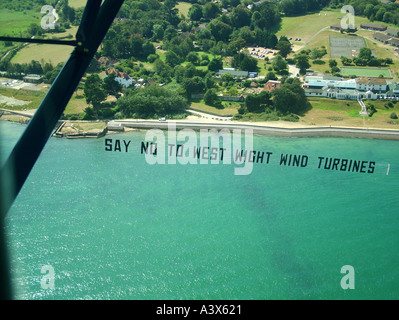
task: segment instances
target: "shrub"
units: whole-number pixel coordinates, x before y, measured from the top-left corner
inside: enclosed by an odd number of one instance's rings
[[[281,119],[285,121],[297,122],[299,121],[299,117],[296,115],[291,113],[287,115],[282,117]]]
[[[398,119],[398,118],[397,114],[393,112],[393,113],[390,114],[390,118],[393,119]]]

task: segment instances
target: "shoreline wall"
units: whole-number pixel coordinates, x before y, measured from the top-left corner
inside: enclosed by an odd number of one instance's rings
[[[284,137],[334,137],[357,138],[376,139],[395,140],[399,140],[399,131],[395,130],[370,129],[335,127],[292,128],[271,127],[241,124],[215,123],[202,123],[180,122],[174,122],[176,126],[176,130],[184,129],[185,128],[194,130],[209,129],[213,129],[220,130],[224,128],[230,130],[235,129],[239,129],[243,130],[248,129],[252,129],[254,134]],[[155,129],[168,130],[168,122],[148,121],[140,121],[118,120],[117,123],[124,127],[136,129]]]

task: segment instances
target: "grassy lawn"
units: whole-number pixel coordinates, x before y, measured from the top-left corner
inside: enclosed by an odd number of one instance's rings
[[[73,47],[67,47],[58,45],[36,44],[30,44],[18,51],[11,61],[13,63],[28,63],[34,60],[38,61],[51,62],[53,66],[57,65],[60,62],[66,62],[72,51]],[[55,38],[59,39],[67,37],[68,35],[72,35],[74,39],[78,26],[74,26],[64,32],[51,34],[46,35],[47,38]]]
[[[73,47],[67,47],[58,45],[38,44],[30,44],[22,49],[15,55],[11,61],[13,63],[28,63],[32,61],[32,60],[50,62],[54,67],[60,62],[66,62],[72,51]]]
[[[76,115],[83,114],[84,110],[88,105],[87,106],[86,100],[83,94],[83,90],[78,90],[77,95],[75,92],[73,95],[66,108],[64,112],[65,115]]]
[[[192,5],[191,3],[185,2],[178,2],[178,4],[176,6],[179,12],[179,15],[182,14],[186,17],[188,17],[188,12]]]
[[[40,24],[40,18],[41,20],[40,12],[30,11],[19,12],[6,9],[0,9],[0,35],[5,36],[9,36],[20,37],[22,32],[26,30],[31,23]],[[8,47],[5,47],[4,42],[0,40],[0,56],[4,55],[7,51],[15,47],[16,43],[12,46]]]
[[[289,39],[289,37],[296,38],[301,38],[301,42],[295,42],[298,43],[303,43],[310,39],[314,35],[320,30],[325,27],[333,25],[339,23],[344,14],[340,13],[340,9],[336,9],[334,10],[322,10],[322,11],[305,15],[292,17],[283,17],[280,30],[275,34],[279,37],[285,34]]]
[[[326,98],[308,98],[313,108],[303,117],[301,117],[301,121],[314,125],[327,126],[344,126],[353,127],[374,128],[399,129],[399,120],[391,120],[390,115],[394,112],[399,115],[399,103],[393,104],[393,109],[388,106],[388,100],[384,101],[365,101],[366,105],[369,102],[374,105],[377,111],[372,117],[363,117],[359,115],[360,107],[357,101],[328,99]]]
[[[302,45],[320,30],[325,27],[339,23],[343,15],[339,10],[324,10],[319,13],[314,13],[303,16],[293,17],[283,17],[280,30],[277,32],[277,36],[285,35],[294,39],[298,37],[302,38],[301,43],[295,42],[293,43]],[[394,81],[399,81],[399,57],[394,52],[394,47],[389,45],[385,45],[372,38],[374,31],[359,29],[354,36],[364,38],[366,42],[366,46],[374,52],[378,58],[391,58],[394,64],[389,66]],[[329,36],[342,37],[350,37],[349,35],[341,33],[337,31],[333,31],[327,28],[320,33],[304,46],[297,46],[296,50],[319,48],[325,46],[328,53],[321,59],[326,64],[315,64],[310,61],[311,65],[310,69],[320,72],[324,72],[329,69],[328,62],[331,59],[330,54],[331,53],[329,41]],[[355,21],[356,27],[365,22],[369,22],[367,18],[356,16]],[[339,67],[343,66],[339,58],[336,58]],[[393,27],[393,26],[379,21],[378,23]],[[289,57],[293,57],[292,53]]]
[[[381,43],[371,39],[373,32],[364,30],[359,30],[356,34],[357,37],[362,37],[365,39],[367,47],[371,49],[376,54],[378,58],[390,58],[393,60],[393,64],[389,65],[392,75],[394,81],[397,81],[399,78],[399,59],[392,50],[395,48],[389,45],[385,45]],[[327,50],[327,54],[321,60],[325,62],[324,64],[315,64],[310,60],[311,65],[310,69],[319,72],[324,72],[330,69],[328,63],[331,58],[330,56],[330,52],[329,36],[340,37],[348,37],[348,35],[339,33],[335,31],[326,30],[317,35],[313,40],[303,47],[303,49],[309,49],[320,48],[323,46],[325,46]],[[334,59],[338,62],[338,67],[344,67],[339,58]],[[370,69],[377,69],[374,67],[370,67]],[[389,75],[387,74],[383,76],[389,77]],[[292,53],[291,57],[295,56]],[[368,69],[366,66],[364,69]],[[378,77],[380,73],[376,76]]]
[[[239,107],[239,103],[233,102],[223,102],[223,105],[225,105],[225,109],[219,109],[206,105],[203,100],[198,101],[192,102],[190,107],[199,111],[202,111],[206,113],[212,113],[221,116],[231,116],[237,113]]]
[[[76,9],[76,8],[85,7],[85,6],[87,2],[87,0],[69,0],[69,3],[68,1],[69,6]]]
[[[99,121],[97,122],[72,122],[70,123],[71,125],[79,130],[86,131],[96,129],[102,130],[105,126],[105,122]]]
[[[1,30],[0,35],[14,36],[19,37],[21,32],[26,30],[31,23],[39,24],[42,16],[40,12],[30,11],[13,11],[6,9],[0,9],[0,20]]]
[[[23,90],[24,89],[17,90],[9,88],[1,87],[0,88],[0,95],[13,98],[24,101],[29,101],[30,103],[25,105],[12,107],[8,106],[6,108],[11,110],[36,109],[39,105],[45,95],[45,91],[41,91]]]
[[[17,90],[9,88],[0,87],[0,95],[8,97],[12,97],[19,100],[25,101],[29,101],[29,104],[24,105],[20,106],[12,106],[14,107],[7,106],[4,108],[12,110],[35,109],[39,106],[46,93],[46,90],[40,91],[25,90],[23,89]],[[87,106],[86,100],[83,95],[83,90],[78,90],[78,94],[74,93],[72,97],[65,110],[64,114],[77,115],[82,114]]]

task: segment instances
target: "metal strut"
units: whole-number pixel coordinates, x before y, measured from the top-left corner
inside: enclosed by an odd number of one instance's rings
[[[12,298],[4,231],[4,219],[26,180],[57,123],[61,116],[80,81],[112,23],[124,1],[125,0],[88,0],[76,37],[76,46],[47,93],[43,99],[19,140],[14,147],[0,172],[0,184],[1,188],[0,201],[0,239],[1,243],[0,272],[0,299],[8,299]]]

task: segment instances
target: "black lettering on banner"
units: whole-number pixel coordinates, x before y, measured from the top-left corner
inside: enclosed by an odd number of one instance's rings
[[[116,138],[114,142],[113,139],[105,139],[105,151],[115,151],[122,152],[122,145],[120,140]],[[131,142],[130,140],[126,141],[127,140],[123,140],[124,150],[127,153],[129,150],[129,146]]]
[[[149,144],[147,141],[145,145],[143,141],[141,144],[141,153],[142,155],[144,151],[146,155],[148,152],[153,155],[157,155],[157,143],[155,143],[151,142],[149,146]]]
[[[112,139],[105,139],[105,151],[112,151]]]

